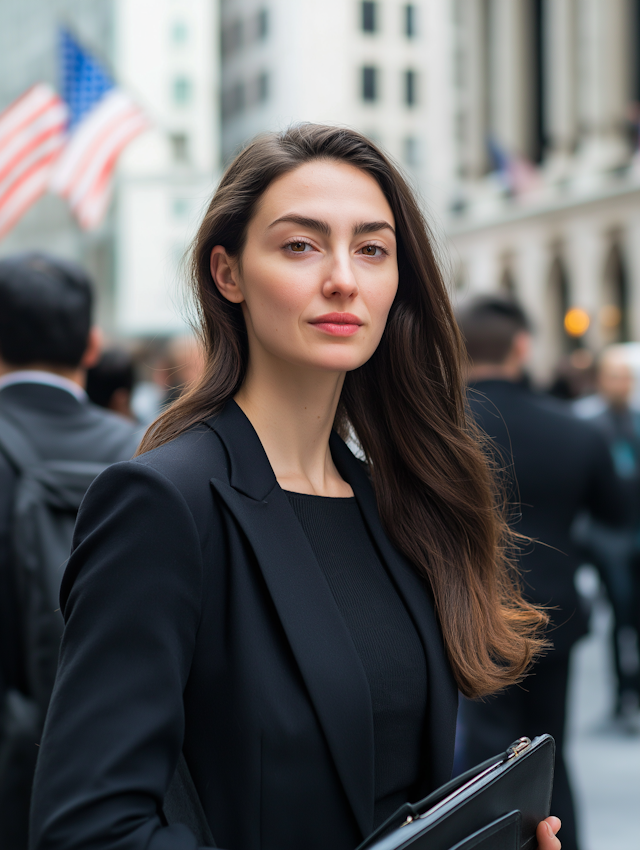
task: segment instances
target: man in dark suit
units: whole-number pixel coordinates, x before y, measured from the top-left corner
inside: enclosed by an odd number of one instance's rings
[[[581,539],[598,569],[611,604],[614,622],[611,637],[616,676],[615,724],[632,735],[638,731],[640,700],[640,668],[638,660],[638,637],[640,622],[638,590],[635,572],[638,568],[640,520],[640,412],[632,407],[631,400],[634,388],[634,376],[624,346],[614,345],[605,350],[600,358],[598,369],[598,395],[574,404],[574,412],[587,419],[600,431],[608,445],[621,485],[624,489],[627,508],[627,520],[623,528],[612,529],[592,519],[581,526]]]
[[[524,377],[531,339],[527,318],[516,304],[494,296],[475,299],[459,312],[458,319],[470,359],[469,405],[481,429],[489,436],[498,466],[503,470],[514,530],[530,539],[519,556],[524,590],[530,601],[550,607],[551,624],[548,635],[553,647],[522,684],[483,702],[465,702],[461,713],[467,761],[473,765],[506,748],[511,741],[523,735],[552,734],[558,747],[552,811],[562,820],[561,840],[564,850],[577,850],[574,807],[563,754],[570,648],[588,630],[573,579],[580,560],[570,532],[576,516],[585,510],[604,523],[619,524],[625,507],[607,447],[601,435],[588,423],[576,420],[561,403],[533,391]]]
[[[33,254],[0,260],[0,416],[16,426],[41,460],[82,461],[109,463],[129,459],[136,450],[139,437],[133,424],[90,403],[83,388],[87,369],[95,363],[99,354],[99,333],[91,325],[92,294],[90,282],[82,270],[76,266],[47,256]],[[10,560],[12,506],[17,474],[4,454],[0,450],[0,706],[10,690],[27,694],[24,658],[21,643],[22,626],[15,582]],[[26,827],[29,801],[28,790],[22,795],[14,789],[0,788],[0,845],[5,850],[22,850],[26,845]],[[27,776],[33,766],[23,765]],[[0,742],[4,732],[0,724]]]

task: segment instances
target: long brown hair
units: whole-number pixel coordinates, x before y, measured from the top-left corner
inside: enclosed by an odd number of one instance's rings
[[[367,457],[382,522],[394,543],[429,580],[452,669],[461,692],[470,697],[486,695],[520,679],[545,642],[537,635],[547,617],[522,598],[513,561],[513,536],[500,509],[496,481],[475,428],[467,417],[461,369],[462,345],[428,227],[407,182],[381,151],[361,134],[348,129],[306,124],[257,138],[236,157],[221,180],[194,241],[190,263],[207,363],[203,377],[153,423],[142,442],[141,453],[161,445],[220,410],[241,386],[248,362],[247,336],[241,307],[222,298],[209,273],[212,247],[222,245],[231,256],[241,257],[249,222],[260,198],[272,181],[304,163],[319,159],[341,161],[363,170],[377,181],[395,216],[398,245],[399,286],[380,345],[367,364],[347,373],[335,425],[342,434],[352,427]]]

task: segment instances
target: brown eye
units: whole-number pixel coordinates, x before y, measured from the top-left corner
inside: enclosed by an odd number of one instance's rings
[[[363,254],[367,256],[376,256],[376,251],[378,250],[378,246],[372,245],[366,245],[362,250]]]
[[[305,251],[307,244],[306,242],[298,241],[297,242],[293,242],[289,244],[290,249],[294,252],[301,253]]]

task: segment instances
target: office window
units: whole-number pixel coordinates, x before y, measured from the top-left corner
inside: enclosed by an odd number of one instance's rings
[[[223,57],[230,56],[241,48],[243,41],[243,27],[242,20],[238,18],[229,24],[221,30],[221,52]]]
[[[372,102],[378,99],[378,89],[379,85],[378,80],[378,69],[371,66],[366,66],[362,68],[362,97],[363,101]]]
[[[411,106],[415,105],[417,100],[417,75],[415,71],[411,70],[406,70],[404,76],[404,97],[406,105]]]
[[[174,22],[171,28],[171,40],[175,45],[183,44],[187,41],[188,35],[188,29],[186,23],[183,21],[179,20]]]
[[[264,103],[268,99],[269,93],[269,77],[267,73],[263,71],[257,79],[257,99],[258,103]]]
[[[192,87],[191,80],[184,76],[179,76],[174,79],[173,84],[173,99],[175,104],[180,105],[185,105],[191,100],[192,92]]]
[[[269,75],[265,72],[263,72],[248,82],[245,94],[245,106],[258,106],[266,102],[269,96]]]
[[[222,101],[221,106],[223,119],[229,119],[242,112],[245,106],[245,87],[243,82],[239,81],[233,85],[222,94]]]
[[[417,10],[415,4],[406,4],[404,7],[404,29],[405,35],[409,38],[414,38],[417,34],[417,28],[416,24]]]
[[[256,24],[257,36],[259,40],[264,40],[268,34],[269,18],[267,9],[263,8],[258,11],[257,15]]]
[[[419,151],[419,140],[415,137],[411,136],[405,138],[403,141],[403,157],[406,164],[411,167],[415,167],[419,165],[420,160]]]
[[[373,33],[377,31],[376,20],[376,3],[370,0],[366,0],[361,3],[361,24],[363,32]]]
[[[177,163],[185,163],[189,161],[189,148],[187,135],[183,133],[174,133],[169,135],[169,139],[173,161]]]

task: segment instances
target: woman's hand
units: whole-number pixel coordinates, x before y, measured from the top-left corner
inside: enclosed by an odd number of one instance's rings
[[[561,821],[556,817],[549,817],[537,825],[536,835],[538,842],[538,850],[560,850],[561,844],[556,835],[561,826]]]

